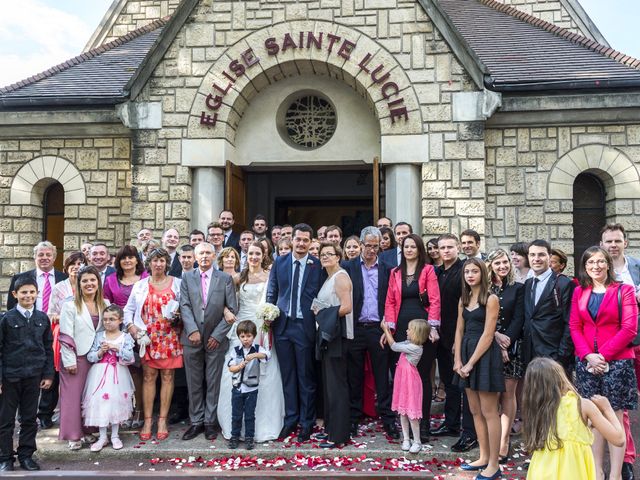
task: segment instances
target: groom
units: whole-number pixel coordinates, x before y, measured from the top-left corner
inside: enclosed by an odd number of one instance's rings
[[[313,229],[308,224],[297,224],[293,229],[293,250],[289,255],[277,257],[270,275],[266,302],[277,305],[280,310],[280,317],[273,322],[274,343],[280,365],[285,403],[285,418],[280,438],[285,438],[296,430],[297,424],[301,425],[298,442],[309,440],[315,421],[315,399],[316,389],[314,355],[316,330],[314,314],[311,310],[311,303],[316,296],[321,285],[321,269],[320,262],[308,253],[313,235]]]
[[[225,306],[234,313],[238,311],[235,288],[231,276],[212,267],[215,257],[213,246],[207,242],[196,245],[195,254],[199,268],[183,273],[180,289],[180,309],[184,327],[181,336],[189,397],[189,414],[191,426],[183,435],[183,440],[191,440],[203,432],[208,440],[216,439],[217,409],[221,376],[228,345],[227,334],[231,327],[223,318]]]

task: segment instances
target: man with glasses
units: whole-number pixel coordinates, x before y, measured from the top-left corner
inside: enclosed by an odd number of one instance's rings
[[[364,369],[366,353],[369,353],[375,382],[377,398],[377,410],[382,419],[385,432],[393,439],[399,439],[399,433],[395,424],[396,417],[391,409],[392,391],[389,379],[390,350],[388,346],[381,348],[379,341],[383,333],[380,324],[383,319],[389,273],[385,265],[378,261],[378,254],[382,237],[379,229],[369,225],[361,231],[360,239],[362,248],[362,255],[342,264],[352,280],[353,292],[354,336],[349,349],[347,359],[350,394],[351,422],[351,436],[357,436],[359,424],[363,415],[363,389]]]
[[[208,225],[207,230],[207,242],[213,246],[214,250],[214,256],[216,261],[223,248],[224,236],[224,231],[221,225],[217,222],[213,222]],[[217,268],[217,263],[218,262],[214,261],[214,268]]]

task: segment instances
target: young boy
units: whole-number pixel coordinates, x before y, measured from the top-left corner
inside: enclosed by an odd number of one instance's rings
[[[267,362],[271,354],[261,346],[253,343],[257,333],[256,325],[250,320],[240,321],[237,327],[237,334],[242,346],[235,347],[234,355],[228,361],[229,371],[233,374],[232,381],[232,431],[228,446],[232,449],[238,448],[243,418],[245,423],[245,448],[251,451],[254,447],[255,423],[255,411],[257,402],[260,371],[259,362]]]
[[[31,471],[41,469],[31,456],[36,450],[36,441],[37,425],[36,420],[40,390],[50,388],[54,374],[52,340],[52,333],[49,320],[46,314],[35,309],[35,304],[38,293],[36,278],[23,274],[16,281],[12,295],[17,299],[17,305],[6,313],[0,319],[0,471],[14,471],[13,435],[15,424],[16,412],[20,410],[20,431],[17,455],[21,468]]]

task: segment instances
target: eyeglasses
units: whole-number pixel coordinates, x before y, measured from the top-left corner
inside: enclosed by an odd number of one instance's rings
[[[603,266],[608,264],[607,260],[603,259],[598,259],[600,260],[589,260],[585,262],[586,266],[602,265]]]
[[[337,256],[337,254],[333,253],[322,253],[318,256],[321,258],[323,258],[327,259],[332,257],[333,256]]]

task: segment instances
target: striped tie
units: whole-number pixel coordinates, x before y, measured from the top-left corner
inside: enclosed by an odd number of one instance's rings
[[[46,313],[48,310],[49,303],[51,292],[51,286],[49,281],[49,277],[50,273],[45,272],[43,273],[44,279],[44,285],[42,299],[42,311]]]

